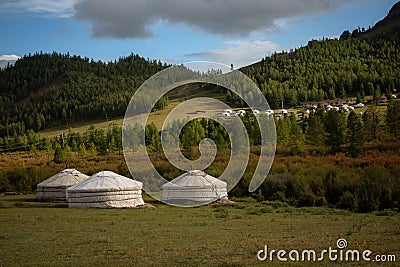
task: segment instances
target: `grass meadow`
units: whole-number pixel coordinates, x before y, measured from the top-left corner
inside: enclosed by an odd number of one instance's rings
[[[345,238],[348,243],[347,249],[370,250],[378,254],[389,254],[397,256],[397,264],[400,259],[400,217],[399,213],[381,212],[362,214],[324,207],[295,208],[280,202],[258,202],[251,198],[235,199],[235,204],[223,206],[212,205],[193,208],[180,208],[161,204],[145,196],[145,201],[155,206],[155,209],[68,209],[66,203],[46,203],[36,202],[34,193],[27,195],[0,195],[0,266],[267,266],[282,265],[278,260],[262,262],[257,259],[257,252],[267,244],[270,249],[300,250],[311,249],[319,252],[330,247],[336,248],[337,238]],[[327,259],[322,262],[288,262],[292,266],[306,265],[319,266],[343,265],[344,262],[332,262]],[[346,263],[352,266],[381,266],[375,262],[360,262]],[[396,264],[387,262],[383,266],[397,266]]]

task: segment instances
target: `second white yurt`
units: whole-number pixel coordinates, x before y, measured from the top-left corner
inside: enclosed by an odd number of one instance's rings
[[[103,171],[93,175],[86,180],[67,189],[69,208],[92,208],[90,207],[99,208],[129,208],[144,205],[144,202],[142,198],[142,183],[115,173],[110,171]]]
[[[64,201],[67,199],[66,195],[66,191],[69,187],[78,183],[88,178],[88,176],[74,169],[65,169],[57,174],[43,181],[37,185],[37,190],[36,199],[40,201]]]
[[[193,170],[188,172],[187,172],[162,186],[162,201],[169,204],[183,205],[186,206],[206,204],[220,200],[228,200],[227,189],[227,183],[207,174],[203,171],[199,170]]]

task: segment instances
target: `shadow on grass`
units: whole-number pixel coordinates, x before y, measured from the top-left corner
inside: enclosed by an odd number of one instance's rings
[[[0,198],[0,208],[12,208],[16,207],[21,208],[68,208],[68,203],[59,201],[57,202],[43,202],[39,201],[34,198],[30,197],[23,197],[20,196],[16,197],[4,197]]]
[[[8,202],[37,202],[35,198],[2,198],[1,201]]]
[[[46,202],[34,202],[36,203],[30,202],[15,202],[14,205],[14,207],[23,208],[68,208],[68,203],[64,203],[60,202],[56,203]]]

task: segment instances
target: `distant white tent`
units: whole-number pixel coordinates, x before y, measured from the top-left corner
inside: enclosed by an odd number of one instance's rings
[[[84,208],[88,207],[103,208],[126,208],[139,206],[144,204],[142,197],[142,183],[115,173],[110,171],[102,171],[92,176],[88,179],[67,189],[69,208],[79,207]]]
[[[73,185],[74,185],[88,178],[88,176],[74,169],[65,169],[59,173],[43,181],[37,185],[37,190],[36,199],[42,201],[65,201],[67,197],[66,196],[66,189]]]
[[[360,108],[364,107],[364,104],[363,103],[360,103],[356,104],[352,107],[356,108]]]
[[[228,200],[227,189],[227,183],[207,174],[203,171],[199,170],[192,170],[194,171],[189,171],[162,186],[162,201],[169,204],[186,205],[206,204],[220,200]]]

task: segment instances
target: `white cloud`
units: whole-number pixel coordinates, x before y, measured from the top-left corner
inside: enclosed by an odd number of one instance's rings
[[[0,56],[0,60],[11,61],[15,61],[19,59],[21,57],[14,54],[11,55],[2,55]]]
[[[6,0],[0,4],[2,12],[29,12],[42,13],[55,16],[62,17],[71,17],[74,13],[74,5],[80,0]]]
[[[235,40],[233,41],[225,41],[224,43],[226,47],[224,48],[201,52],[197,53],[193,53],[185,55],[185,57],[191,60],[208,60],[213,61],[227,65],[234,64],[234,68],[239,68],[256,62],[275,51],[281,50],[280,46],[274,42],[258,40],[252,41]]]
[[[14,54],[10,55],[0,55],[0,69],[2,69],[6,67],[8,65],[13,65],[20,57]]]

